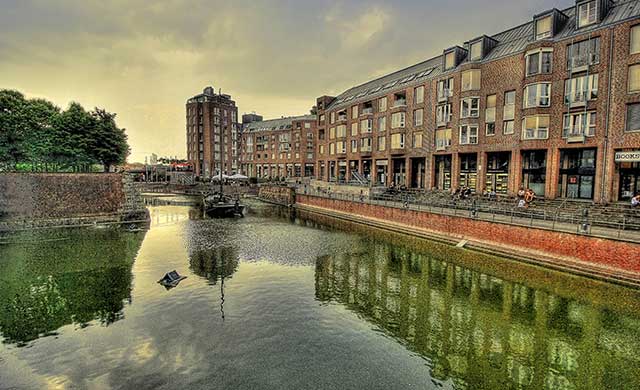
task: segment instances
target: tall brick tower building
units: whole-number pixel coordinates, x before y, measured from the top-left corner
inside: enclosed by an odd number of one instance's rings
[[[186,107],[187,159],[193,164],[196,175],[205,178],[212,177],[221,171],[225,174],[232,174],[237,172],[239,167],[238,154],[240,135],[237,121],[238,111],[235,103],[229,95],[216,93],[214,88],[210,86],[204,89],[202,93],[187,100]]]

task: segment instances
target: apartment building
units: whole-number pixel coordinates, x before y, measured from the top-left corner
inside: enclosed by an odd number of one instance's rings
[[[207,178],[213,177],[221,172],[230,175],[238,172],[240,166],[239,155],[240,127],[237,122],[238,116],[238,110],[235,103],[228,94],[215,93],[214,87],[206,87],[203,92],[187,100],[186,107],[187,153],[187,158],[193,165],[196,176]]]
[[[268,120],[264,121],[256,121],[245,124],[242,136],[241,169],[242,173],[250,177],[267,178],[289,178],[310,177],[315,176],[315,159],[317,132],[317,116],[309,115]]]
[[[423,62],[352,88],[336,97],[318,97],[317,174],[325,180],[350,180],[353,176],[366,177],[375,185],[404,185],[408,187],[447,190],[465,185],[476,191],[494,190],[499,194],[514,194],[521,186],[533,188],[539,196],[608,202],[627,199],[640,189],[640,1],[577,0],[574,6],[563,10],[553,9],[533,15],[531,21],[494,35],[482,35],[446,49],[439,55]]]

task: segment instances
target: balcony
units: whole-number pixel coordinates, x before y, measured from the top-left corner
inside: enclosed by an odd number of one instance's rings
[[[406,107],[406,99],[396,99],[393,104],[393,108],[404,107]]]
[[[361,116],[365,116],[372,115],[373,113],[373,107],[362,108]]]
[[[599,54],[586,54],[584,55],[576,56],[569,58],[567,66],[570,71],[575,73],[582,72],[588,70],[589,66],[595,64],[599,63]]]
[[[578,107],[584,107],[589,100],[597,98],[595,94],[585,91],[579,91],[575,92],[570,92],[566,94],[564,99],[566,104],[571,108]]]

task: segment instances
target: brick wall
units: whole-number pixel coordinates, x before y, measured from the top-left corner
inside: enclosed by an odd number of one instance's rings
[[[4,174],[0,175],[0,220],[51,218],[62,218],[129,211],[139,208],[138,199],[128,194],[128,185],[122,174]]]
[[[450,237],[470,239],[494,243],[501,246],[512,246],[516,245],[524,250],[529,249],[543,252],[557,256],[570,257],[582,261],[624,269],[629,271],[640,272],[640,245],[630,243],[538,229],[480,221],[462,217],[448,216],[419,211],[408,210],[339,200],[298,195],[296,201],[300,204],[321,207],[352,214],[394,222],[438,232]]]
[[[277,186],[264,185],[260,186],[258,195],[259,199],[279,204],[288,206],[294,204],[296,200],[295,190],[289,187]]]

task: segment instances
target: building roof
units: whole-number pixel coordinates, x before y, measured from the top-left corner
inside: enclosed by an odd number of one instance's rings
[[[442,71],[443,55],[439,55],[417,64],[351,88],[340,94],[327,109],[337,109],[359,102],[386,95],[390,91],[402,85],[410,86],[424,83],[424,81],[435,78],[445,73],[449,73],[456,70]],[[579,34],[583,34],[619,23],[640,16],[640,0],[612,0],[611,8],[603,20],[597,24],[576,30],[575,5],[562,11],[568,18],[562,30],[555,34],[553,41],[563,40]],[[518,53],[523,52],[527,45],[534,41],[534,24],[533,19],[529,22],[525,23],[494,35],[488,36],[498,42],[496,46],[485,56],[481,62],[487,62]],[[467,59],[459,65],[468,63]]]
[[[282,130],[291,129],[293,126],[293,122],[298,121],[315,121],[317,117],[314,115],[307,115],[303,116],[298,116],[281,118],[249,123],[245,126],[244,132],[252,132],[267,131]]]

